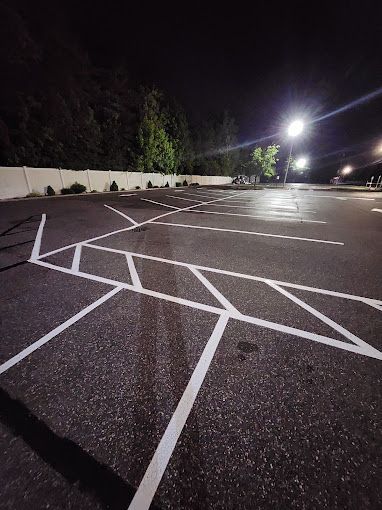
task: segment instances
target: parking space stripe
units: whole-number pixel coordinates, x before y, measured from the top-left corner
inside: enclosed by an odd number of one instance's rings
[[[214,227],[191,225],[175,223],[166,222],[152,221],[152,224],[164,225],[169,226],[187,228],[200,229],[205,230],[220,231],[234,233],[267,237],[288,239],[293,240],[312,242],[318,243],[338,245],[344,246],[343,242],[316,239],[312,238],[308,238],[292,236],[287,236],[279,234],[274,234],[257,232],[240,230],[230,229],[226,229]]]
[[[364,349],[379,352],[357,336],[352,333],[343,327],[320,312],[315,309],[292,294],[281,287],[270,281],[266,283],[274,289],[310,313],[339,333],[355,344]]]
[[[247,217],[257,219],[261,219],[277,221],[289,221],[303,223],[312,223],[325,224],[328,222],[316,220],[310,220],[306,219],[281,216],[276,217],[268,216],[253,215],[249,214],[232,213],[226,212],[209,211],[194,209],[186,212],[195,213],[201,213],[217,215],[227,215],[232,216]]]
[[[104,205],[105,207],[113,211],[118,214],[127,219],[132,223],[135,225],[137,225],[137,222],[132,219],[132,218],[118,210],[112,207],[105,204]]]
[[[170,198],[174,198],[180,200],[192,202],[198,202],[202,204],[205,203],[204,201],[192,199],[186,198],[175,196],[169,195],[165,195]]]
[[[103,303],[112,297],[121,290],[121,287],[115,287],[109,292],[85,308],[38,340],[1,365],[0,366],[0,374],[5,372],[25,358],[65,330]],[[40,261],[36,261],[37,264]]]
[[[180,208],[167,204],[163,203],[148,199],[142,198],[140,200],[148,202],[165,207],[174,209],[179,210],[180,210]]]
[[[225,309],[233,313],[239,313],[237,309],[221,294],[203,274],[198,270],[192,267],[190,267],[191,272],[196,276],[209,291],[221,304]]]
[[[174,413],[171,418],[169,423],[140,484],[129,507],[129,510],[148,510],[161,480],[196,399],[223,334],[229,318],[227,314],[222,314],[219,318],[187,385]]]
[[[41,244],[42,236],[44,227],[46,220],[46,215],[47,214],[43,213],[41,219],[39,227],[36,236],[34,244],[31,255],[31,259],[36,259],[39,257]]]
[[[74,256],[73,254],[73,259],[71,269],[74,273],[75,272],[79,271],[79,269],[81,254],[82,245],[80,244],[78,244],[75,249]]]
[[[132,280],[134,286],[142,289],[142,285],[136,269],[132,255],[129,252],[126,256],[128,266]]]

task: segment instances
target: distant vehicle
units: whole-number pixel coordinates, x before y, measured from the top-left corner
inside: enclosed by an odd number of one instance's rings
[[[247,176],[245,175],[239,175],[235,177],[232,182],[234,184],[248,184],[249,182],[249,180]]]
[[[342,182],[342,180],[341,176],[337,176],[333,177],[330,181],[330,184],[338,184]]]

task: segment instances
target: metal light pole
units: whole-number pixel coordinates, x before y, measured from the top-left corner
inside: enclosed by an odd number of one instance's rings
[[[283,183],[283,187],[285,187],[286,182],[290,165],[291,158],[293,147],[293,140],[291,143],[289,155],[287,162],[287,165],[285,174]]]
[[[294,120],[289,126],[288,130],[288,134],[292,139],[286,170],[284,178],[283,187],[285,187],[286,182],[289,169],[293,147],[293,138],[299,135],[302,131],[304,126],[303,122],[300,120]]]

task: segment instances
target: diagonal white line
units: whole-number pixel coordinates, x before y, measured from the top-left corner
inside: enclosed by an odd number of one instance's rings
[[[225,309],[231,312],[235,313],[239,313],[237,309],[220,293],[202,273],[198,270],[192,267],[190,267],[191,272],[196,276],[211,293],[221,304]]]
[[[169,423],[139,486],[129,507],[129,510],[148,510],[180,436],[185,425],[204,380],[217,348],[222,337],[229,317],[222,313],[209,339],[186,387],[174,413]]]
[[[148,199],[142,198],[140,199],[143,201],[149,202],[151,203],[165,207],[171,208],[173,209],[180,210],[182,209],[168,204],[163,203]]]
[[[127,261],[129,269],[133,284],[135,287],[142,288],[142,285],[136,269],[132,255],[129,252],[126,256]]]
[[[144,221],[140,223],[136,224],[136,226],[141,226],[146,224],[151,223],[156,220],[169,215],[175,214],[180,211],[183,211],[194,208],[199,206],[199,204],[194,205],[172,211],[165,213]],[[136,227],[133,225],[125,228],[116,230],[105,234],[81,241],[79,242],[82,244],[90,242],[109,237],[115,234],[131,230]],[[74,247],[79,243],[72,243],[70,244],[38,256],[38,259],[41,259],[70,248]],[[208,205],[212,203],[223,201],[230,197],[223,197],[221,198],[212,200],[204,203]]]
[[[270,281],[267,282],[267,284],[274,289],[279,292],[292,301],[310,313],[329,326],[360,347],[368,351],[370,350],[379,352],[357,336],[352,333],[323,314],[315,309],[292,294],[281,287]]]
[[[178,227],[198,229],[236,233],[261,236],[266,237],[270,237],[287,239],[327,244],[339,245],[343,246],[345,244],[342,242],[331,241],[309,238],[298,237],[292,236],[288,236],[277,234],[262,233],[258,232],[240,230],[219,228],[215,227],[211,227],[192,225],[174,223],[166,222],[152,221],[151,223],[160,225],[164,225]]]
[[[71,268],[73,272],[75,272],[79,271],[80,262],[82,246],[81,244],[78,244],[75,249]]]
[[[118,210],[112,207],[105,204],[104,205],[105,207],[115,212],[123,217],[127,219],[135,225],[139,224],[138,223],[132,219],[132,218]]]
[[[199,200],[191,199],[175,196],[170,195],[166,195],[167,197],[174,198],[180,200],[191,202],[198,202],[202,204],[206,203],[204,202]]]
[[[5,372],[45,344],[49,341],[93,310],[113,296],[122,289],[119,287],[115,287],[115,288],[85,308],[38,340],[1,365],[0,366],[0,374]],[[35,262],[39,265],[39,260]]]
[[[374,208],[370,211],[375,212],[377,212],[382,213],[382,209]]]
[[[41,217],[41,219],[39,227],[36,236],[34,244],[31,255],[31,259],[35,260],[39,257],[41,244],[42,236],[44,227],[46,220],[46,215],[44,212]]]

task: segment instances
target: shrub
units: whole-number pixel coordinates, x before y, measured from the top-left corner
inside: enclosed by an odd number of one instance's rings
[[[110,191],[118,191],[119,189],[117,184],[115,180],[114,180],[110,186]]]
[[[169,187],[169,185],[168,181],[167,181],[164,187]]]
[[[182,183],[181,185],[181,182],[176,182],[175,185],[176,183],[176,187],[181,187]]]
[[[74,194],[74,191],[70,188],[62,188],[61,190],[61,194],[63,195]]]
[[[197,183],[191,183],[190,186],[200,186],[199,183],[195,182]]]
[[[97,193],[98,191],[93,189],[90,193]]]
[[[83,185],[77,182],[76,182],[70,186],[70,190],[71,189],[73,193],[77,194],[82,193],[86,191],[86,186]]]
[[[153,188],[159,188],[159,186],[158,185],[154,185]]]
[[[183,186],[188,186],[188,184],[187,180],[184,180],[183,182]]]
[[[125,191],[125,188],[121,188],[121,191]]]
[[[135,186],[136,191],[137,190],[141,189],[141,187],[139,186]]]
[[[55,192],[53,188],[49,185],[48,186],[46,192],[47,195],[50,196],[54,196],[55,194]]]
[[[34,191],[33,191],[25,196],[28,198],[37,197],[41,197],[42,195],[41,193]]]
[[[150,180],[149,180],[147,184],[147,188],[152,188],[153,186]]]

